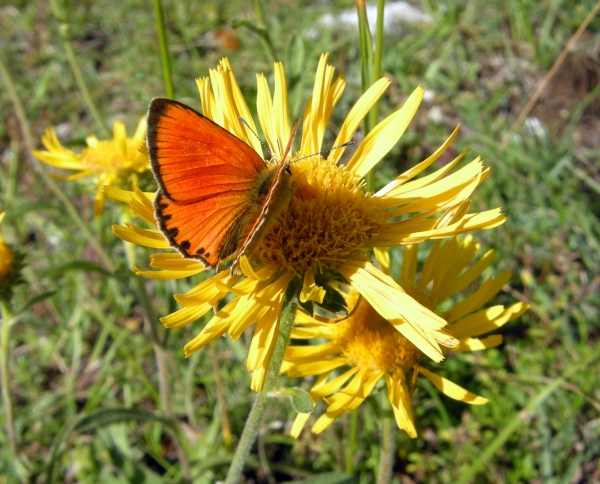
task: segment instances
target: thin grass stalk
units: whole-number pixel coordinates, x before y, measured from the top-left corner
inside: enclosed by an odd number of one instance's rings
[[[346,451],[345,470],[346,473],[351,474],[353,473],[354,463],[354,456],[356,455],[357,439],[358,426],[359,416],[359,410],[357,409],[350,414],[350,426],[348,440],[348,446]]]
[[[9,445],[9,449],[13,459],[17,460],[18,452],[14,422],[10,388],[8,360],[10,333],[10,325],[12,317],[12,312],[7,302],[3,300],[1,303],[2,319],[2,323],[0,347],[0,369],[2,393],[3,404],[5,412],[5,422]]]
[[[158,317],[153,307],[145,287],[144,280],[140,277],[135,277],[137,292],[152,338],[159,383],[159,393],[161,402],[165,416],[169,418],[173,418],[169,391],[166,358],[166,351],[158,329],[159,323]],[[186,482],[192,482],[191,472],[189,462],[184,448],[177,435],[174,435],[174,441],[176,445],[178,457],[182,470]]]
[[[530,415],[537,412],[539,407],[557,390],[565,385],[572,376],[586,368],[593,368],[593,363],[600,358],[600,344],[597,344],[589,357],[575,363],[564,372],[561,377],[556,379],[530,398],[528,402],[522,411],[516,413],[511,419],[507,419],[502,429],[475,458],[471,465],[464,471],[460,475],[456,481],[457,484],[464,484],[476,482],[475,477],[484,467],[489,465],[496,453],[500,451],[514,432],[526,425],[527,419],[523,419],[523,415]]]
[[[172,69],[168,46],[164,21],[164,15],[161,0],[154,0],[154,8],[156,19],[156,23],[159,40],[159,46],[161,62],[163,73],[165,86],[166,96],[171,99],[174,99],[175,95],[174,86],[172,78]]]
[[[215,378],[215,386],[220,413],[223,438],[224,443],[227,449],[231,450],[233,448],[232,441],[232,435],[231,428],[228,417],[226,402],[223,390],[223,384],[220,371],[219,361],[215,347],[218,342],[214,341],[208,345],[208,349],[212,363],[213,371]]]
[[[364,0],[356,0],[357,9],[359,20],[359,49],[361,57],[361,84],[363,93],[380,77],[383,52],[384,12],[385,0],[378,0],[377,9],[377,18],[375,42],[375,52],[373,52],[372,38],[366,12],[366,5]],[[379,116],[379,101],[377,101],[364,120],[364,135],[366,136],[377,124]],[[376,168],[373,168],[365,177],[368,191],[374,191]]]
[[[380,421],[381,443],[377,481],[377,484],[387,484],[391,483],[396,451],[396,442],[397,428],[392,409],[386,392],[381,392],[381,409],[382,409]]]
[[[269,394],[275,389],[284,355],[289,342],[290,336],[298,306],[297,293],[288,298],[286,294],[275,348],[270,362],[262,391],[257,396],[247,419],[239,442],[225,480],[225,484],[238,484],[245,465],[253,445],[257,438],[261,424],[268,407]]]
[[[101,130],[104,137],[109,137],[111,133],[110,129],[101,115],[88,89],[81,71],[77,62],[76,56],[70,39],[69,30],[69,23],[65,14],[61,11],[58,0],[50,0],[51,8],[55,18],[59,23],[59,32],[67,58],[81,94],[84,102],[88,110]]]
[[[375,50],[373,59],[372,78],[370,84],[371,85],[381,77],[381,68],[383,53],[384,16],[385,0],[378,0],[377,7],[377,19],[375,37]],[[371,119],[370,122],[372,127],[378,123],[379,117],[379,99],[371,109],[368,115]]]
[[[166,417],[172,418],[172,410],[168,383],[167,364],[167,352],[159,331],[159,320],[152,304],[143,279],[139,277],[134,276],[136,287],[137,298],[140,302],[147,326],[150,330],[152,338],[159,385],[159,396],[163,411]],[[179,460],[181,464],[184,476],[187,481],[191,483],[191,473],[188,460],[187,455],[177,435],[174,435]],[[125,251],[129,267],[133,270],[137,258],[134,244],[123,241]],[[122,226],[128,218],[126,212],[122,211],[120,215]]]
[[[93,247],[105,268],[112,272],[116,269],[111,257],[104,250],[90,229],[88,224],[83,221],[78,212],[62,189],[49,177],[43,168],[41,162],[35,158],[32,154],[34,150],[34,145],[30,127],[28,122],[21,102],[16,91],[10,75],[1,57],[0,58],[0,74],[5,84],[15,111],[27,150],[29,154],[29,158],[36,172],[44,183],[52,192],[55,197],[61,202],[77,228],[84,237]]]

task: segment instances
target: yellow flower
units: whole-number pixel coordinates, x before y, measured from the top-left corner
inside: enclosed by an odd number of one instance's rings
[[[9,300],[12,294],[12,288],[16,285],[22,282],[20,272],[24,258],[23,254],[15,251],[8,245],[4,241],[4,240],[0,234],[0,299]],[[5,216],[5,211],[0,214],[0,224]]]
[[[95,175],[97,186],[94,209],[94,213],[99,216],[103,213],[105,197],[101,186],[108,185],[113,185],[123,178],[123,182],[131,184],[130,175],[135,172],[139,173],[149,170],[150,166],[145,146],[146,121],[144,116],[140,121],[133,137],[127,137],[126,129],[123,123],[116,121],[113,126],[113,138],[108,140],[99,140],[93,135],[86,139],[87,147],[79,154],[63,147],[58,139],[54,128],[48,128],[42,138],[42,143],[48,151],[34,151],[34,155],[44,163],[62,169],[80,171],[75,174],[66,178],[66,180],[74,180]]]
[[[284,296],[291,281],[297,277],[302,285],[300,301],[316,310],[330,308],[350,286],[359,291],[382,316],[434,361],[444,359],[440,344],[452,346],[458,343],[444,328],[446,322],[406,293],[400,285],[369,262],[368,254],[374,248],[410,244],[433,238],[444,238],[467,231],[490,228],[503,223],[504,217],[498,209],[468,215],[469,196],[488,174],[478,158],[451,175],[447,175],[466,153],[428,176],[413,179],[438,159],[458,133],[458,128],[438,150],[424,161],[398,177],[377,193],[367,193],[361,180],[394,146],[412,119],[423,96],[423,89],[417,88],[402,107],[381,122],[362,142],[346,164],[338,163],[345,149],[333,150],[325,160],[319,153],[327,124],[345,86],[343,77],[334,78],[334,67],[327,65],[327,55],[321,55],[313,91],[304,111],[300,149],[293,154],[290,168],[294,190],[292,201],[249,260],[242,256],[240,276],[224,270],[204,281],[186,294],[174,296],[183,308],[161,319],[167,328],[179,327],[195,321],[214,307],[229,293],[237,297],[218,310],[199,335],[184,347],[185,354],[189,355],[226,332],[235,340],[248,327],[257,322],[246,366],[252,373],[252,389],[261,390],[277,334]],[[262,154],[260,143],[240,121],[241,116],[255,132],[255,124],[228,62],[225,58],[208,78],[198,80],[203,113]],[[281,156],[290,134],[285,73],[282,64],[274,65],[275,90],[272,96],[264,75],[258,74],[257,109],[259,122],[275,160]],[[334,145],[351,140],[365,116],[391,83],[386,79],[379,79],[356,103],[341,126]],[[138,274],[159,279],[186,277],[204,270],[202,265],[173,254],[154,254],[150,265],[162,271],[138,270]],[[166,249],[170,246],[161,232],[128,225],[113,227],[118,236],[137,245]],[[148,223],[155,225],[150,196],[139,191],[131,192],[108,190],[108,195],[126,202]]]
[[[321,322],[299,312],[291,338],[301,339],[320,338],[328,340],[320,345],[288,346],[281,371],[292,377],[320,376],[309,392],[314,403],[323,398],[329,407],[312,427],[313,432],[320,433],[345,412],[352,412],[364,401],[381,378],[385,378],[388,393],[398,427],[406,431],[413,438],[417,436],[411,405],[411,397],[418,374],[423,374],[441,391],[451,398],[475,405],[485,404],[487,400],[430,371],[420,364],[424,356],[421,350],[392,327],[365,299],[361,297],[350,317],[336,324]],[[480,245],[469,235],[461,241],[457,236],[445,242],[436,241],[417,278],[417,245],[405,246],[401,273],[397,282],[415,299],[431,310],[438,310],[443,302],[461,292],[480,278],[482,271],[494,260],[495,252],[491,250],[469,266]],[[498,293],[511,277],[511,272],[507,271],[488,279],[473,293],[461,300],[454,299],[451,307],[439,313],[448,323],[447,329],[460,341],[453,351],[477,351],[496,346],[502,342],[501,335],[492,335],[481,339],[475,337],[494,330],[523,314],[528,308],[527,304],[517,303],[507,308],[501,305],[480,309]],[[292,435],[297,438],[311,414],[298,414],[292,429]],[[385,273],[389,275],[389,259],[387,251],[377,251],[378,259]],[[413,388],[409,391],[407,385],[407,375],[412,370]]]

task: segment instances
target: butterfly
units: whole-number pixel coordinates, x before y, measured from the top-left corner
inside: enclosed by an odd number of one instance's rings
[[[268,164],[247,144],[211,120],[185,104],[164,98],[155,98],[150,103],[147,115],[147,144],[152,170],[159,186],[154,202],[155,216],[159,228],[171,245],[185,258],[197,260],[209,269],[218,270],[221,263],[234,258],[230,271],[236,272],[242,256],[252,254],[292,200],[292,183],[289,165],[286,161],[298,123],[293,126],[287,147],[278,163]]]

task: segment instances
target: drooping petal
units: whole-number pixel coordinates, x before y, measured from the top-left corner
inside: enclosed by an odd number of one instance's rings
[[[417,436],[412,408],[412,401],[405,383],[405,375],[403,371],[396,371],[391,375],[386,373],[385,377],[388,390],[389,399],[392,406],[396,423],[399,428],[405,430],[411,438],[416,438]]]
[[[351,283],[382,317],[386,319],[408,339],[424,353],[436,362],[443,361],[443,356],[439,344],[453,346],[459,343],[443,328],[447,324],[444,320],[409,296],[402,289],[392,278],[380,272],[368,262],[363,262],[355,265],[344,265],[339,267],[339,272]]]
[[[417,365],[419,372],[425,376],[443,393],[449,397],[473,405],[479,405],[486,404],[489,400],[483,397],[477,395],[442,377],[431,372],[421,366]]]

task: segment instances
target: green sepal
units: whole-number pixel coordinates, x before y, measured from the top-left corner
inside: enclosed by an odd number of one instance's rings
[[[285,387],[277,390],[272,396],[281,396],[289,398],[292,406],[295,411],[299,413],[312,413],[314,407],[313,402],[310,396],[306,391],[296,387]]]

